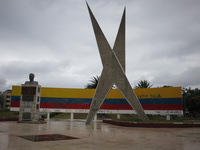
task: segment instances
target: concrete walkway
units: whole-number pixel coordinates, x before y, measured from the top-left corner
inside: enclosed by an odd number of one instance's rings
[[[74,120],[73,122],[67,121],[54,121],[50,120],[45,124],[29,124],[17,123],[13,121],[5,122],[0,122],[0,149],[3,150],[123,150],[121,149],[130,150],[161,150],[200,150],[200,128],[140,128],[124,127],[107,124],[100,122],[94,123],[91,125],[85,125],[85,122],[81,120]],[[33,142],[22,138],[17,136],[30,135],[39,135],[43,134],[58,134],[75,137],[80,139],[61,140],[53,141],[49,141]]]

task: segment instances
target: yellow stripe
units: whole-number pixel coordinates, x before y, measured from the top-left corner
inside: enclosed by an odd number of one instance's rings
[[[12,96],[20,96],[21,94],[21,86],[12,86]]]
[[[42,87],[41,90],[41,97],[48,97],[67,98],[93,98],[93,97],[95,93],[95,89],[79,89],[61,88],[52,88]],[[181,98],[182,96],[182,91],[181,87],[167,87],[165,88],[157,88],[139,89],[134,89],[135,92],[139,99],[140,98]],[[118,89],[112,89],[108,95],[107,98],[124,98],[123,96]],[[12,89],[12,95],[15,96],[20,96],[21,94],[21,86],[13,86]]]
[[[94,96],[95,89],[75,89],[59,88],[50,88],[42,87],[41,90],[41,97],[50,97],[65,98],[90,98]]]
[[[138,98],[182,98],[182,88],[180,87],[166,87],[164,88],[156,88],[140,89],[134,89],[135,92]]]

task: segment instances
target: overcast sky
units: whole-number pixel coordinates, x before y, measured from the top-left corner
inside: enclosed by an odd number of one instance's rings
[[[102,65],[85,0],[0,0],[0,91],[12,88],[12,85],[20,85],[27,81],[29,73],[34,73],[36,81],[44,87],[83,88],[89,81],[92,76],[100,75],[102,70]],[[200,65],[199,61],[200,57],[200,0],[87,0],[110,45],[112,48],[114,43],[123,12],[124,7],[126,7],[126,74],[133,88],[140,80],[149,80],[154,87],[166,85],[187,87],[200,88]]]

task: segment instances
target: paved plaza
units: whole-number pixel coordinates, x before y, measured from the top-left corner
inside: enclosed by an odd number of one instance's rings
[[[74,120],[72,123],[70,120],[60,121],[51,120],[44,124],[31,124],[19,123],[12,121],[4,122],[0,122],[0,149],[3,150],[123,150],[121,149],[130,150],[155,150],[159,149],[166,150],[200,150],[200,128],[142,128],[124,127],[107,124],[100,122],[92,123],[92,125],[85,125],[85,121],[81,120]],[[75,139],[68,139],[63,140],[59,138],[53,141],[32,141],[22,138],[23,136],[38,135],[51,135],[59,134],[59,135],[72,137]]]

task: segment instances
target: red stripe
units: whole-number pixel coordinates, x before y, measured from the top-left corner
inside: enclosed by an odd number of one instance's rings
[[[100,108],[100,109],[111,110],[132,110],[134,109],[130,106],[132,105],[126,104],[103,104]]]
[[[182,104],[151,104],[153,105],[147,104],[143,104],[142,106],[144,110],[183,110],[183,108]],[[100,109],[116,110],[133,110],[131,106],[128,104],[103,104]]]
[[[16,102],[12,101],[11,103],[11,107],[20,107],[20,102]]]
[[[90,104],[74,104],[58,103],[40,103],[40,108],[46,108],[63,109],[90,109]],[[182,104],[155,104],[151,105],[147,104],[143,104],[142,106],[144,110],[183,110],[183,108]],[[100,109],[109,110],[133,110],[132,107],[128,104],[103,104],[100,108]]]
[[[68,104],[64,103],[40,103],[40,108],[49,108],[53,109],[51,108],[56,109],[90,109],[90,104],[70,104],[66,103]]]
[[[46,108],[63,109],[90,109],[90,104],[75,104],[57,103],[40,103],[40,108]],[[151,104],[153,105],[147,104],[143,104],[142,106],[144,110],[183,110],[183,105],[181,104]],[[100,109],[109,110],[133,110],[131,106],[128,104],[103,104],[100,108]],[[20,107],[20,103],[18,102],[11,102],[11,107]]]

